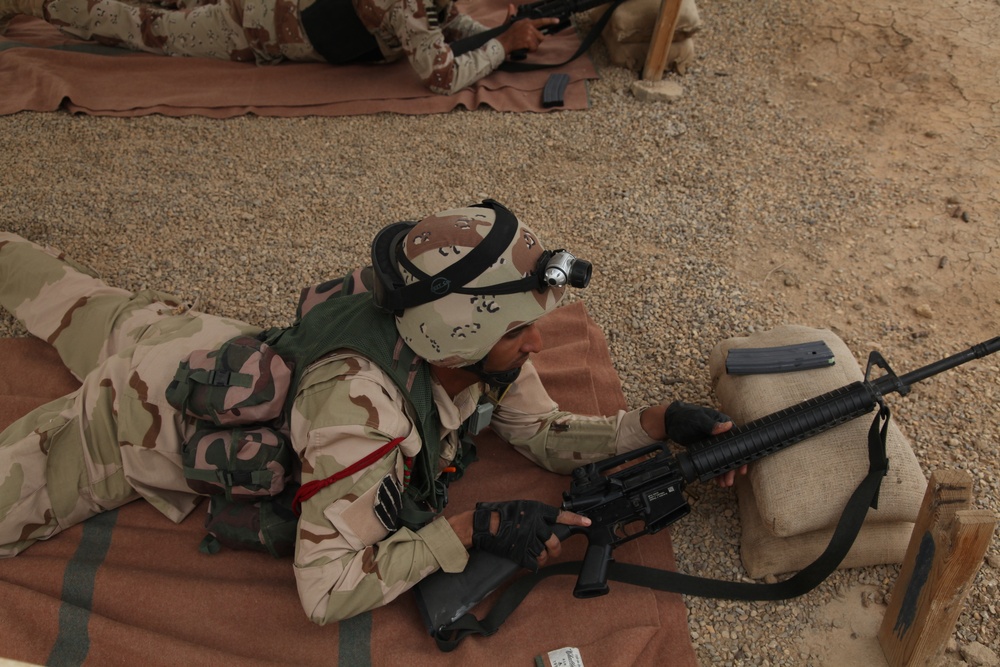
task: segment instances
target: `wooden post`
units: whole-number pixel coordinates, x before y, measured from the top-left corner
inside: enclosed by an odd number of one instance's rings
[[[936,665],[943,654],[974,578],[981,566],[997,522],[997,516],[989,510],[971,510],[972,482],[969,473],[953,470],[941,470],[932,474],[906,553],[899,576],[893,588],[890,601],[878,634],[879,642],[890,667]]]
[[[642,76],[643,80],[658,81],[662,79],[674,33],[678,22],[681,0],[661,0],[661,4],[651,40]]]

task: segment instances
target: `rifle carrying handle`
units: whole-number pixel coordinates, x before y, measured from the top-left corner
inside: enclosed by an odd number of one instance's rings
[[[583,599],[597,597],[607,594],[609,590],[607,583],[607,576],[608,566],[612,559],[612,544],[595,544],[591,543],[587,548],[573,593],[574,597]]]

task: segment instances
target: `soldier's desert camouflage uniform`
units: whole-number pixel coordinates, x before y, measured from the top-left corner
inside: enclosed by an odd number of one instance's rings
[[[0,433],[0,556],[10,556],[89,517],[142,496],[175,522],[185,518],[199,501],[184,482],[180,450],[194,429],[163,397],[179,361],[195,349],[213,347],[235,335],[260,331],[248,324],[185,310],[169,295],[148,291],[133,293],[110,287],[70,262],[12,234],[0,234],[0,304],[21,319],[33,334],[54,344],[67,366],[84,383],[76,393],[42,406]],[[383,484],[404,485],[404,459],[417,453],[422,445],[396,385],[366,358],[338,353],[317,361],[303,376],[293,408],[291,432],[303,482],[329,477],[399,436],[403,442],[376,463],[324,489],[303,503],[293,565],[303,609],[317,623],[339,620],[389,602],[436,568],[459,572],[467,561],[467,553],[443,516],[416,531],[403,528],[390,533],[374,510]],[[648,444],[636,411],[606,417],[582,417],[558,411],[529,362],[497,408],[491,427],[531,459],[552,470],[565,473],[586,460]],[[443,430],[442,466],[451,460],[457,448],[456,430],[477,404],[482,389],[476,384],[452,399],[435,383],[434,397]]]
[[[157,5],[149,1],[111,0],[39,0],[44,19],[73,36],[151,53],[267,63],[283,60],[323,62],[324,58],[314,50],[301,24],[299,13],[317,0],[168,0]],[[484,26],[459,11],[450,0],[436,0],[444,14],[439,28],[429,26],[424,0],[355,0],[355,8],[363,24],[373,34],[386,61],[394,61],[406,56],[422,82],[436,93],[452,94],[494,71],[507,56],[496,39],[455,59],[447,43],[486,30]]]

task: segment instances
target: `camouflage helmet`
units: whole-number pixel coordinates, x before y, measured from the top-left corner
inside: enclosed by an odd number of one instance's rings
[[[375,302],[395,314],[397,328],[404,341],[419,355],[436,366],[465,367],[482,360],[508,331],[532,322],[556,307],[564,296],[566,281],[544,281],[542,276],[554,253],[546,251],[534,233],[508,210],[490,199],[478,205],[439,212],[416,223],[397,223],[382,230],[373,244],[372,257],[376,273]],[[586,272],[586,278],[570,284],[584,286],[589,279],[590,265],[558,250],[577,264],[577,273]]]

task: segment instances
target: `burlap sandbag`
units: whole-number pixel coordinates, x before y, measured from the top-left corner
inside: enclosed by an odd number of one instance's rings
[[[751,483],[744,478],[738,478],[736,486],[742,532],[740,548],[741,559],[749,577],[759,579],[767,576],[799,571],[812,562],[825,550],[832,536],[832,529],[819,530],[789,537],[775,537],[766,527],[758,511],[758,501],[753,495]],[[847,555],[841,563],[839,568],[864,567],[886,563],[898,563],[903,561],[914,523],[909,522],[865,523]]]
[[[617,7],[601,35],[607,44],[616,43],[650,43],[662,0],[627,0]],[[673,39],[679,41],[690,37],[701,29],[702,23],[694,0],[682,0]],[[607,6],[601,6],[584,13],[591,22],[595,21],[607,11]]]
[[[610,62],[614,65],[636,71],[641,70],[645,65],[649,46],[649,42],[637,43],[628,43],[606,42]],[[694,60],[695,54],[693,37],[673,42],[670,47],[666,64],[667,68],[672,68],[679,74],[685,74],[688,68]]]
[[[714,390],[723,410],[739,424],[750,421],[863,378],[863,372],[847,346],[831,331],[797,326],[782,326],[770,331],[723,341],[712,350],[709,362]],[[766,537],[781,538],[803,536],[820,531],[827,533],[835,525],[848,498],[868,470],[867,437],[872,419],[865,415],[754,463],[748,476],[749,491]],[[858,561],[864,564],[901,558],[908,539],[905,529],[886,530],[886,526],[915,521],[927,483],[909,444],[894,423],[890,422],[887,444],[890,471],[883,480],[877,510],[870,510],[865,523],[879,526],[864,533],[859,550],[873,555]],[[726,373],[725,358],[731,348],[772,347],[823,339],[834,353],[835,365],[823,368],[786,373],[734,376]],[[810,560],[790,543],[780,547],[788,552],[787,562],[806,564]],[[761,543],[763,538],[745,524],[743,542],[747,545]]]

